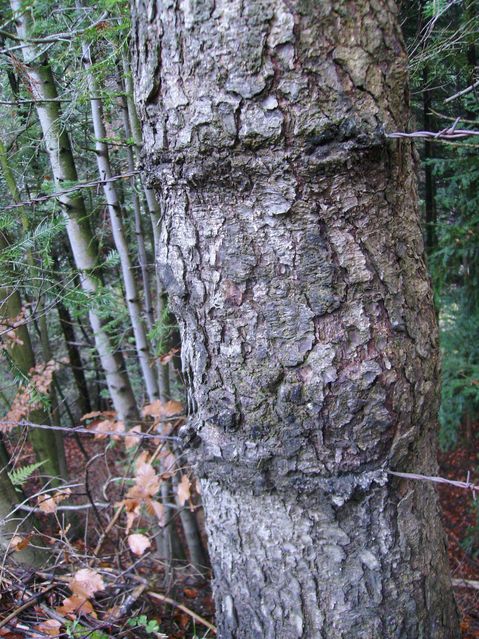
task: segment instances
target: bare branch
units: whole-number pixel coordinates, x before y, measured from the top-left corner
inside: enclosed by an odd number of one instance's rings
[[[474,83],[461,91],[460,91],[444,100],[444,103],[448,103],[459,97],[460,97],[469,93],[479,86],[479,80]]]

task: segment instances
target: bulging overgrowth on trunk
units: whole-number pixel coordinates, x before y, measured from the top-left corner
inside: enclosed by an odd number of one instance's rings
[[[387,0],[312,3],[305,0],[228,0],[157,4],[135,0],[136,95],[144,136],[144,163],[162,205],[160,271],[181,331],[183,366],[189,383],[191,420],[184,437],[201,480],[215,583],[219,631],[221,638],[446,639],[459,636],[435,494],[429,485],[390,477],[388,470],[434,473],[438,375],[438,340],[430,286],[424,262],[411,146],[408,141],[388,140],[386,133],[407,128],[406,61],[394,3]]]

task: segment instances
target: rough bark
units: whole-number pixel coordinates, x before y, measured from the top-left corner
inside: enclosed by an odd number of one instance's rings
[[[183,366],[189,380],[191,420],[184,434],[201,481],[213,569],[220,638],[449,639],[459,636],[435,494],[430,485],[391,478],[386,470],[434,472],[438,393],[437,332],[419,225],[413,158],[409,142],[387,140],[384,130],[404,130],[407,124],[406,63],[395,3],[385,0],[349,0],[315,3],[308,0],[181,0],[159,3],[134,1],[136,95],[143,127],[146,169],[160,199],[162,213],[160,264],[164,283],[181,330]]]

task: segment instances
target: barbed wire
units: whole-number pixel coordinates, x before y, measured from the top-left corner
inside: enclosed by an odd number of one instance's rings
[[[134,170],[105,179],[101,179],[85,182],[80,182],[71,187],[49,194],[41,195],[28,200],[1,207],[1,210],[10,210],[32,205],[35,204],[64,196],[84,188],[90,188],[123,179],[129,178],[137,175],[142,172],[139,170]]]
[[[479,491],[479,485],[475,485],[470,482],[470,471],[468,471],[466,481],[451,480],[446,478],[413,473],[409,473],[394,471],[387,469],[386,472],[391,475],[397,476],[402,478],[423,481],[428,481],[434,483],[451,485],[455,487],[471,491],[473,495],[473,499],[476,500],[476,491]]]
[[[140,439],[150,439],[159,440],[180,442],[181,438],[177,436],[146,433],[125,430],[120,432],[114,431],[103,431],[92,428],[90,429],[83,426],[67,427],[44,424],[39,424],[24,420],[18,421],[0,420],[0,434],[2,431],[2,426],[8,427],[8,429],[17,427],[32,428],[47,430],[59,431],[74,434],[87,434],[114,437],[134,437]],[[160,418],[156,423],[163,423],[172,422],[185,419],[186,415],[176,415],[171,417]],[[135,420],[135,423],[142,423],[138,420]]]
[[[434,140],[442,140],[440,139],[450,140],[463,139],[472,136],[479,136],[479,131],[472,129],[457,129],[457,126],[462,118],[457,117],[452,125],[436,132],[428,131],[400,132],[386,133],[386,137],[391,139],[402,138],[418,138]]]

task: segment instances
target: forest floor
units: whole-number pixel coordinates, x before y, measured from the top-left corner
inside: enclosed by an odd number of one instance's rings
[[[456,598],[461,616],[461,626],[464,639],[479,639],[479,493],[475,502],[472,493],[463,489],[441,484],[439,488],[439,493],[444,525],[447,534],[450,563]],[[478,484],[478,449],[469,445],[450,452],[441,453],[439,457],[440,476],[453,480],[466,481],[470,471],[470,481]],[[460,585],[459,580],[466,580],[466,584]]]
[[[95,518],[90,515],[85,535],[68,546],[54,543],[56,531],[50,515],[40,515],[41,526],[51,534],[52,548],[63,568],[49,580],[47,573],[33,575],[29,571],[4,572],[0,581],[0,638],[10,639],[39,638],[48,636],[99,639],[111,637],[137,638],[160,637],[171,639],[211,639],[215,634],[206,626],[214,623],[214,608],[209,581],[184,563],[167,574],[162,563],[154,559],[152,552],[140,557],[133,557],[124,543],[124,523],[121,519],[95,559],[92,552],[100,531]],[[463,639],[479,639],[479,493],[476,506],[473,493],[450,485],[439,485],[439,495],[448,542],[451,570],[460,613]],[[103,526],[111,518],[119,492],[115,489],[102,490],[112,476],[126,472],[122,449],[114,447],[105,452],[104,441],[95,441],[89,437],[82,439],[88,463],[73,437],[66,438],[66,453],[71,476],[88,486],[95,500],[104,501],[107,495],[113,507],[102,512]],[[96,595],[93,602],[98,615],[96,620],[81,615],[77,627],[71,626],[69,634],[50,632],[45,620],[59,618],[56,612],[70,592],[61,572],[67,567],[71,573],[86,567],[96,569],[102,574],[106,584],[105,591]],[[471,482],[479,484],[478,450],[472,450],[470,444],[439,455],[440,476],[450,479],[466,481],[469,471]],[[29,606],[5,625],[2,621],[25,604],[25,591],[38,598],[38,605]],[[133,592],[141,594],[110,624],[105,621],[109,614],[119,614]],[[149,633],[146,626],[131,628],[131,619],[138,619],[138,623],[157,623],[157,632]],[[34,459],[28,446],[23,443],[20,464],[29,463]],[[73,503],[85,503],[85,492],[79,488],[79,493],[72,498]],[[152,584],[163,601],[148,595]],[[37,487],[33,480],[26,487],[31,495]],[[42,595],[52,584],[56,584],[47,595]],[[149,584],[141,591],[141,583]],[[65,615],[75,621],[75,615]]]

